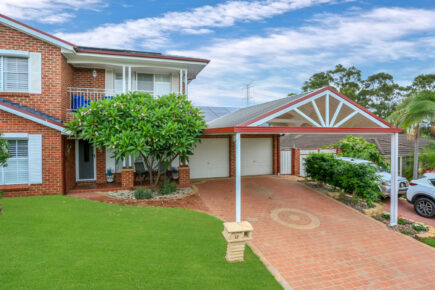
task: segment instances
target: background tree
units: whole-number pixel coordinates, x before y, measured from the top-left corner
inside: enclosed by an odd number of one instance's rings
[[[402,87],[395,83],[393,78],[390,74],[384,73],[377,73],[370,76],[365,80],[361,78],[361,71],[354,66],[347,68],[339,63],[334,69],[314,74],[305,82],[302,88],[303,92],[311,91],[326,86],[330,86],[382,118],[389,116],[407,92],[407,88]]]
[[[414,141],[414,151],[413,174],[413,179],[418,178],[418,173],[419,149],[418,140],[420,136],[420,127],[425,124],[429,125],[435,123],[435,91],[424,90],[410,96],[404,100],[388,118],[388,120],[398,127],[405,129],[409,137],[411,137]]]
[[[340,140],[335,144],[328,146],[330,148],[341,148],[342,150],[340,156],[356,158],[360,159],[369,160],[382,167],[388,168],[388,164],[377,149],[376,145],[371,143],[367,141],[361,137],[356,137],[349,135]]]
[[[434,91],[435,89],[435,74],[422,74],[415,77],[410,89],[414,92],[419,92],[425,90],[429,90]]]
[[[75,137],[90,141],[98,148],[107,147],[114,153],[116,159],[120,160],[128,156],[142,156],[149,173],[151,187],[154,191],[160,177],[162,168],[168,167],[178,156],[182,162],[193,154],[193,150],[198,142],[203,130],[206,126],[200,111],[189,102],[186,96],[173,94],[156,97],[147,94],[132,92],[132,93],[119,95],[115,98],[93,102],[87,107],[82,107],[75,113],[74,118],[68,125],[72,133]]]

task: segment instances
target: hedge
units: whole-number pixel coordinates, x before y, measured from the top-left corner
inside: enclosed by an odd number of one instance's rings
[[[367,164],[355,164],[336,158],[334,155],[325,153],[313,153],[305,158],[305,163],[307,176],[314,180],[323,182],[324,183],[340,189],[349,194],[352,194],[355,199],[359,199],[365,201],[368,205],[370,207],[374,206],[373,202],[378,201],[380,196],[382,196],[379,185],[379,179],[375,172],[375,168]]]

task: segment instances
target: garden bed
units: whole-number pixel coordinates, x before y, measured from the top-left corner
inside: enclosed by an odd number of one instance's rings
[[[167,194],[159,194],[158,192],[154,192],[152,197],[146,200],[152,200],[173,199],[177,199],[189,195],[193,192],[193,189],[189,187],[190,188],[181,188],[176,190],[175,192]],[[105,192],[105,194],[111,197],[112,197],[125,200],[137,200],[134,194],[134,190],[122,190],[118,191],[113,191]]]

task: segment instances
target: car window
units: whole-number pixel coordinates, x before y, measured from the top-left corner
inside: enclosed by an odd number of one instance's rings
[[[431,182],[434,187],[435,185],[435,179],[431,179],[430,182]]]

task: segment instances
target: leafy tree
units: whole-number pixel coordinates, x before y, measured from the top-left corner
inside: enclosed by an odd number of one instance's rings
[[[411,90],[414,92],[419,92],[425,90],[435,90],[435,74],[421,74],[414,78],[414,80],[411,86]]]
[[[356,158],[360,159],[369,160],[382,167],[388,168],[388,164],[377,149],[376,145],[371,143],[367,141],[361,137],[355,137],[350,135],[340,140],[335,144],[328,146],[331,148],[341,148],[342,152],[338,155],[342,156]]]
[[[326,86],[331,86],[340,92],[364,107],[369,109],[382,118],[388,117],[394,110],[396,105],[403,97],[406,92],[407,88],[402,87],[395,83],[392,75],[385,73],[378,73],[370,76],[365,80],[362,79],[360,70],[353,66],[347,68],[338,63],[334,69],[314,74],[305,82],[302,90],[306,92],[314,90]]]
[[[9,152],[8,151],[8,145],[9,145],[5,140],[1,138],[1,131],[0,133],[0,167],[7,166],[7,160],[10,156]],[[3,195],[3,191],[0,190],[0,197],[1,199]],[[0,206],[0,215],[2,211],[2,209],[1,204]]]
[[[414,141],[414,151],[413,174],[413,179],[416,179],[418,175],[419,148],[418,144],[418,140],[420,136],[420,129],[423,124],[433,124],[435,121],[435,91],[424,90],[410,96],[401,103],[396,110],[388,118],[394,125],[405,129],[409,137],[411,137]]]
[[[199,110],[193,106],[186,96],[173,94],[154,98],[150,95],[137,92],[119,95],[115,98],[92,102],[90,106],[81,108],[76,112],[72,121],[67,124],[74,136],[91,142],[98,148],[107,147],[113,152],[117,161],[130,155],[142,157],[149,173],[151,188],[154,190],[160,178],[162,168],[167,167],[178,156],[183,163],[193,153],[193,149],[200,140],[199,138],[206,125]],[[152,171],[156,171],[155,177]]]
[[[435,142],[431,141],[428,145],[422,148],[422,151],[419,157],[420,164],[420,168],[425,172],[427,170],[435,170]]]

